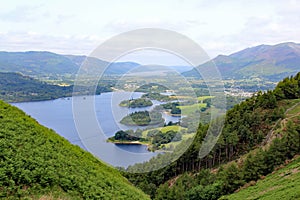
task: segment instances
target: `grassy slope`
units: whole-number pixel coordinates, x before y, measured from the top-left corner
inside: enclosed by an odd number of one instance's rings
[[[5,103],[0,100],[0,198],[12,199],[28,197],[34,199],[38,199],[42,197],[48,199],[54,199],[58,198],[65,199],[149,199],[144,193],[134,187],[116,170],[107,166],[89,153],[84,151],[77,146],[72,145],[66,140],[58,135],[53,131],[40,125],[34,120],[18,109]]]
[[[262,180],[259,180],[256,184],[231,195],[222,198],[224,199],[233,200],[247,199],[251,200],[255,199],[268,200],[289,200],[300,199],[300,157],[298,156],[289,164],[285,167],[274,172],[273,174],[266,176],[266,178]]]
[[[293,117],[291,116],[296,115],[300,113],[300,104],[297,104],[294,108],[288,111],[287,114],[288,116],[286,117]],[[300,100],[298,100],[297,103],[300,103]]]
[[[162,132],[163,133],[165,133],[169,131],[174,131],[176,132],[182,130],[186,130],[186,128],[181,127],[177,125],[173,125],[171,126],[159,127],[150,129],[144,130],[142,134],[144,138],[145,137],[146,137],[149,131],[156,130],[158,130]]]
[[[300,156],[298,156],[289,164],[283,168],[276,171],[266,177],[265,179],[257,181],[256,184],[231,195],[223,197],[222,199],[234,200],[237,199],[262,199],[266,200],[295,199],[300,199]],[[295,100],[285,101],[291,103],[291,109],[287,109],[286,115],[285,119],[281,120],[280,124],[277,128],[272,134],[282,133],[282,130],[286,128],[287,120],[292,120],[300,116],[300,98]]]

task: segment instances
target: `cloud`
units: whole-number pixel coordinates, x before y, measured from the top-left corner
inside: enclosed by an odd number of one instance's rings
[[[114,20],[106,24],[104,28],[105,29],[109,30],[114,33],[119,33],[123,32],[137,29],[142,28],[160,28],[172,30],[180,32],[180,31],[184,31],[196,25],[203,25],[204,23],[194,20],[189,20],[181,19],[183,20],[173,19],[168,20],[164,19],[161,19],[157,17],[150,17],[152,18],[132,19],[122,19]]]
[[[77,36],[72,36],[68,35],[62,36],[57,36],[41,34],[33,32],[8,32],[4,33],[0,33],[0,50],[5,51],[51,51],[56,53],[67,54],[88,55],[93,49],[97,47],[101,41],[100,37],[90,36],[83,36],[85,35]]]
[[[37,11],[41,6],[35,6],[23,5],[19,5],[21,6],[16,6],[13,10],[7,11],[9,12],[0,13],[0,20],[5,21],[12,22],[16,22],[18,23],[23,22],[34,21],[38,19],[37,15],[36,17]]]
[[[107,2],[104,6],[100,1],[87,1],[80,3],[71,3],[67,1],[50,1],[41,3],[37,2],[27,2],[26,6],[19,2],[12,2],[9,7],[0,9],[0,45],[0,49],[9,51],[44,50],[66,53],[87,54],[99,45],[102,41],[120,33],[140,28],[160,28],[172,30],[183,34],[199,43],[208,53],[212,57],[222,54],[227,55],[247,47],[262,44],[273,44],[288,41],[300,42],[300,25],[300,5],[297,0],[277,1],[268,0],[264,1],[244,1],[238,2],[233,0],[223,1],[214,0],[210,1],[167,1],[150,3],[141,1],[131,1],[125,3],[114,1]]]
[[[241,30],[235,33],[229,34],[220,34],[208,36],[204,37],[208,40],[204,40],[203,45],[206,51],[213,57],[222,54],[228,55],[248,47],[250,47],[262,44],[268,44],[272,45],[285,42],[294,42],[299,43],[300,39],[299,34],[300,36],[300,7],[299,3],[294,3],[297,1],[289,1],[283,2],[273,1],[275,3],[270,5],[274,7],[268,11],[264,12],[260,11],[251,15],[246,15],[243,25]],[[203,38],[199,38],[201,42]]]

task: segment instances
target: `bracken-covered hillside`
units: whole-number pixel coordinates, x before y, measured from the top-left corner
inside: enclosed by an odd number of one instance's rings
[[[106,165],[89,153],[76,146],[73,145],[53,131],[40,125],[33,119],[17,108],[0,101],[0,198],[11,199],[41,199],[133,199],[149,199],[144,193],[133,186],[116,170]]]

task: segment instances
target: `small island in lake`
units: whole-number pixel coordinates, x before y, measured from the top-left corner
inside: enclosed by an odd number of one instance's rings
[[[138,99],[127,100],[121,101],[122,102],[118,105],[122,107],[134,108],[138,108],[152,106],[153,104],[150,99],[140,98]]]
[[[111,142],[115,144],[124,144],[143,145],[147,145],[149,151],[153,151],[160,150],[168,151],[172,150],[174,146],[177,142],[182,140],[182,135],[187,132],[182,130],[184,130],[184,129],[177,126],[167,126],[169,127],[161,128],[155,128],[144,131],[140,130],[142,129],[137,129],[136,131],[130,130],[125,130],[127,131],[120,130],[116,132],[114,136],[107,139],[107,142]],[[177,130],[181,129],[181,131]]]
[[[137,131],[135,132],[132,130],[125,131],[121,130],[119,131],[117,131],[114,136],[109,138],[108,141],[108,142],[112,142],[116,144],[148,144],[146,143],[147,139],[146,138],[142,138],[141,131]]]
[[[143,126],[152,125],[163,124],[164,122],[164,118],[163,120],[162,115],[160,112],[154,111],[148,112],[150,111],[138,111],[140,112],[135,112],[128,115],[123,118],[120,122],[122,124],[133,126]]]

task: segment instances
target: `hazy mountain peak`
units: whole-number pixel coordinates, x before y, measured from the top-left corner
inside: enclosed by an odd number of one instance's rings
[[[252,47],[236,52],[227,56],[221,55],[218,56],[212,60],[221,72],[222,76],[227,78],[240,77],[244,77],[259,76],[263,78],[271,79],[275,81],[291,75],[296,73],[300,68],[300,44],[292,42],[287,42],[274,45],[265,45],[265,44]],[[211,66],[211,61],[199,66],[199,69],[203,68],[204,69]],[[195,75],[195,71],[191,71],[184,73],[184,75],[198,77]]]

